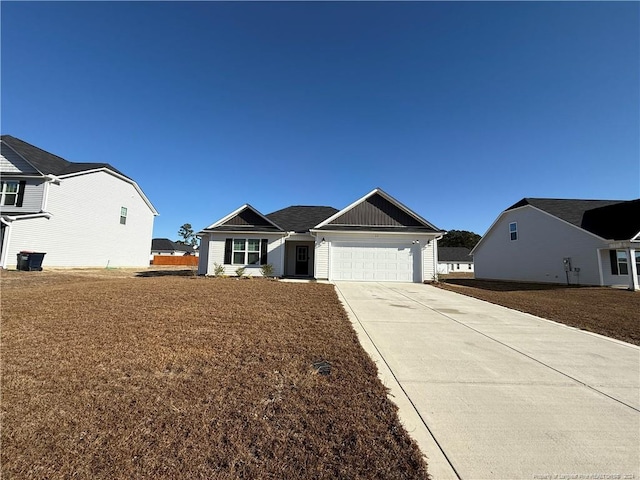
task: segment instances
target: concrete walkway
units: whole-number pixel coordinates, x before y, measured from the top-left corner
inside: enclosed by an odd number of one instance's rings
[[[430,472],[434,479],[640,479],[640,348],[427,285],[407,284],[336,282],[336,287],[364,347],[378,364],[380,375],[400,409],[401,420],[427,456]]]

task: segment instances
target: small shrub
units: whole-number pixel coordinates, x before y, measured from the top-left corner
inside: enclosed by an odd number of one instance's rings
[[[235,272],[238,277],[241,278],[244,276],[246,268],[244,267],[240,267],[236,269]]]
[[[214,268],[213,270],[214,276],[219,277],[224,276],[225,273],[224,266],[217,263],[214,263]]]
[[[262,274],[262,276],[268,278],[268,277],[272,277],[274,273],[274,268],[272,264],[266,264],[261,266],[260,270]]]

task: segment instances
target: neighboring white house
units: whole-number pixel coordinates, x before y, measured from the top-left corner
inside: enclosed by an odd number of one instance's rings
[[[227,275],[234,275],[236,268],[245,267],[247,275],[261,276],[260,266],[268,263],[274,267],[274,276],[286,276],[335,280],[422,282],[436,278],[437,252],[436,241],[445,233],[380,189],[377,188],[340,211],[334,208],[322,206],[293,206],[265,215],[246,204],[199,232],[200,248],[199,275],[213,275],[215,264],[222,265]]]
[[[473,273],[474,271],[473,257],[470,256],[471,249],[464,247],[442,247],[438,246],[438,274],[465,273]]]
[[[640,199],[627,201],[615,200],[581,200],[534,198],[525,198],[502,212],[472,251],[475,267],[475,278],[486,279],[611,286],[628,286],[632,289],[638,289],[638,270],[640,266]]]
[[[73,163],[9,135],[2,135],[1,140],[0,163],[1,186],[0,209],[1,243],[0,266],[4,268],[15,268],[19,251],[45,252],[43,267],[136,267],[148,266],[153,224],[157,212],[135,181],[106,163]]]

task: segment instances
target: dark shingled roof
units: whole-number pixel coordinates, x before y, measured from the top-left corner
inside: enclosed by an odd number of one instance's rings
[[[193,246],[172,241],[166,238],[153,238],[152,241],[151,250],[156,251],[181,251],[193,253],[194,251]]]
[[[590,200],[568,199],[525,198],[507,209],[507,211],[523,206],[530,205],[603,238],[613,240],[629,240],[640,231],[640,199],[628,201],[622,200]]]
[[[1,135],[2,144],[2,148],[6,148],[4,144],[8,145],[12,149],[37,169],[42,175],[52,174],[57,176],[91,170],[101,168],[107,168],[116,173],[129,178],[121,172],[109,164],[105,163],[75,163],[41,149],[10,135]]]
[[[335,208],[326,206],[291,206],[266,215],[269,219],[286,231],[301,232],[307,232],[312,228],[333,215],[339,211]]]
[[[166,238],[153,238],[152,241],[151,250],[158,250],[158,251],[162,250],[171,251],[176,249],[174,243],[170,240]]]
[[[464,247],[438,247],[438,260],[441,261],[468,262],[474,261],[470,255],[471,249]]]

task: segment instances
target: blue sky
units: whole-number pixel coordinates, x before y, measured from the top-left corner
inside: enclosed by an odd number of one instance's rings
[[[1,130],[74,162],[107,162],[136,180],[160,213],[155,221],[154,236],[176,239],[179,226],[188,221],[197,231],[247,202],[265,214],[290,205],[329,205],[341,209],[378,186],[442,229],[463,229],[483,234],[500,212],[523,197],[632,199],[640,196],[640,2],[625,2],[15,2],[1,2]]]

